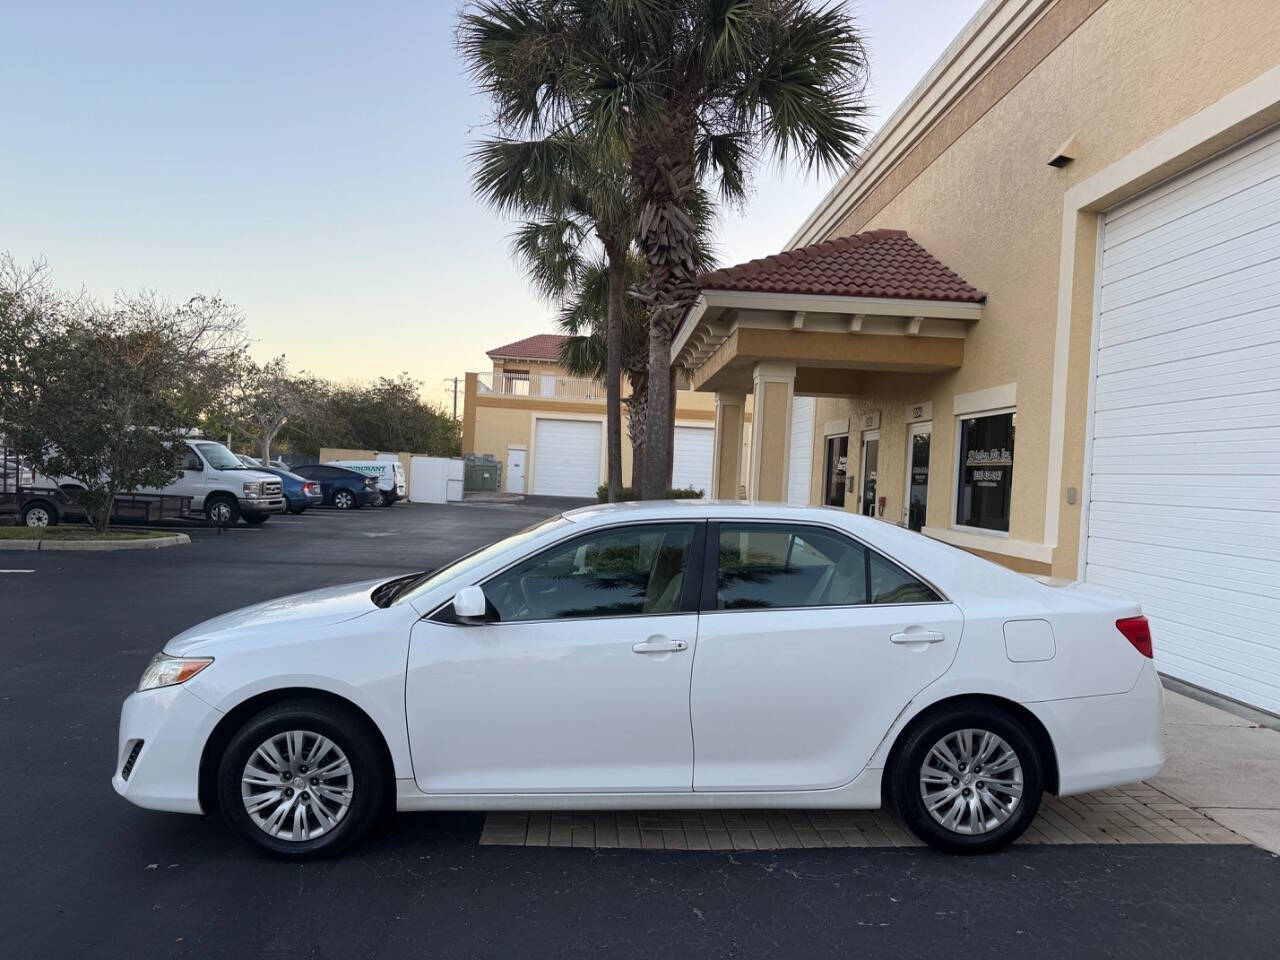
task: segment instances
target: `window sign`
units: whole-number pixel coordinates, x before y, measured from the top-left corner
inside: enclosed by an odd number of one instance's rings
[[[956,521],[957,525],[1007,532],[1009,528],[1012,476],[1014,456],[1015,413],[1005,413],[961,418],[959,422],[959,470]]]

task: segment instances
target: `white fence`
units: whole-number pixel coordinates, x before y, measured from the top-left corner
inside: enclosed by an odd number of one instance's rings
[[[501,374],[496,377],[490,373],[478,373],[477,378],[478,392],[482,394],[495,394],[511,396],[587,400],[605,400],[605,386],[597,380],[569,377],[551,374]]]

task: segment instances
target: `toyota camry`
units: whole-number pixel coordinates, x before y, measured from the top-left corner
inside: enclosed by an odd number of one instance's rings
[[[886,803],[925,842],[952,853],[990,852],[1016,840],[1036,814],[1044,791],[1067,796],[1146,778],[1162,767],[1162,698],[1148,625],[1136,602],[1089,585],[1042,582],[882,521],[831,509],[685,501],[583,508],[554,517],[437,570],[290,596],[219,616],[177,635],[153,658],[123,708],[113,786],[128,801],[155,810],[220,814],[246,840],[265,854],[295,859],[334,855],[359,839],[381,811],[684,808],[876,808]]]

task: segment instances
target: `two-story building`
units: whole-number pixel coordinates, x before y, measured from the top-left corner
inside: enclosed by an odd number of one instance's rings
[[[467,453],[491,454],[503,462],[503,487],[508,492],[592,498],[607,475],[607,449],[605,443],[605,389],[602,382],[569,376],[558,360],[563,335],[539,334],[488,351],[492,371],[466,374],[462,448]],[[677,394],[673,465],[673,487],[700,489],[709,495],[712,486],[715,403],[713,395],[682,388]],[[632,451],[624,409],[622,454],[624,484],[632,478]],[[734,498],[744,491],[742,476],[732,485]],[[750,416],[747,412],[747,433],[738,444],[748,441]],[[623,397],[630,392],[624,377]]]

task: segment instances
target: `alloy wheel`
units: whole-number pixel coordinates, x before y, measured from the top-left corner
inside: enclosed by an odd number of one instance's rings
[[[334,504],[338,509],[348,509],[353,505],[354,500],[351,494],[345,491],[340,491],[335,495]]]
[[[1023,794],[1023,773],[1021,760],[1008,742],[993,732],[981,729],[965,728],[948,733],[935,743],[926,755],[919,773],[919,790],[926,810],[935,821],[949,831],[965,835],[983,834],[998,828],[1010,819],[1021,802]]]
[[[328,833],[339,825],[350,809],[354,787],[353,768],[345,753],[334,741],[312,731],[293,730],[274,734],[257,747],[246,763],[241,775],[241,797],[247,814],[263,832],[276,839],[297,842],[313,840]]]
[[[214,504],[210,509],[210,516],[215,523],[220,525],[229,523],[231,518],[231,510],[228,504],[220,501]]]

